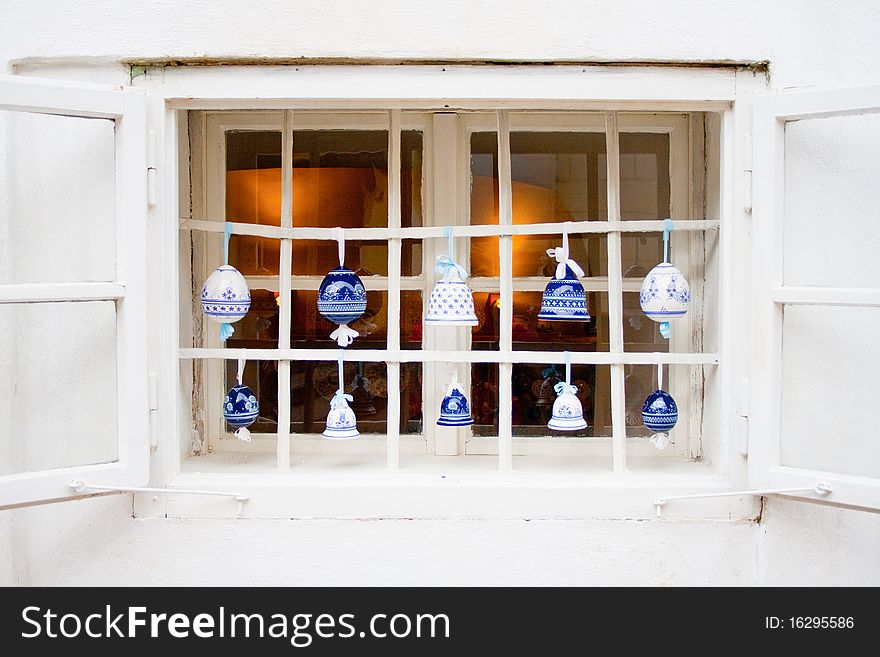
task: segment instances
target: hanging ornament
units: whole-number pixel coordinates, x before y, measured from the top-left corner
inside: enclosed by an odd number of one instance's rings
[[[325,430],[322,435],[326,438],[340,440],[357,438],[360,434],[357,429],[355,412],[349,407],[348,402],[353,400],[352,395],[344,393],[343,362],[341,351],[338,360],[338,388],[330,403],[330,410],[327,417]]]
[[[245,360],[240,358],[238,362],[237,384],[230,389],[225,397],[223,413],[226,422],[237,430],[233,434],[239,439],[245,442],[251,442],[251,435],[247,427],[255,422],[259,414],[259,402],[251,390],[242,383]]]
[[[201,302],[204,313],[213,320],[221,323],[219,335],[221,342],[226,340],[235,332],[232,323],[239,321],[246,315],[249,309],[251,301],[250,291],[245,279],[238,270],[228,264],[228,251],[229,241],[232,231],[231,224],[226,223],[224,233],[224,264],[213,272],[204,283],[201,293]]]
[[[340,347],[348,347],[359,333],[347,326],[363,315],[367,306],[366,292],[361,280],[354,272],[344,266],[345,243],[344,232],[341,228],[334,228],[333,232],[338,244],[339,267],[329,272],[320,285],[317,304],[319,313],[324,317],[340,326],[330,334],[331,339],[335,340]]]
[[[690,299],[690,292],[688,284],[681,271],[669,262],[668,251],[669,238],[672,227],[672,219],[667,219],[663,233],[664,249],[664,261],[653,268],[644,279],[640,291],[640,304],[643,311],[650,319],[660,323],[660,331],[664,338],[669,339],[671,334],[669,322],[683,316],[687,311]]]
[[[448,255],[437,255],[436,268],[437,273],[442,275],[442,279],[436,283],[430,295],[428,313],[425,319],[425,324],[442,325],[458,325],[477,326],[479,322],[474,310],[473,296],[465,281],[467,273],[454,259],[454,241],[451,227],[445,227],[444,233],[448,240]]]
[[[570,353],[566,352],[565,357],[566,374],[564,382],[560,382],[555,385],[555,390],[558,395],[553,405],[552,416],[547,426],[552,430],[561,431],[576,431],[584,429],[588,426],[583,416],[583,411],[581,402],[576,395],[578,388],[571,384],[571,360]]]
[[[548,283],[543,294],[542,305],[538,315],[538,320],[563,321],[584,321],[589,322],[591,318],[587,308],[586,293],[578,277],[585,275],[581,267],[569,257],[568,227],[566,225],[563,235],[563,245],[559,247],[547,250],[547,254],[557,262],[555,274]]]
[[[462,386],[457,379],[457,374],[453,372],[451,382],[447,388],[445,396],[441,402],[440,413],[436,424],[442,426],[463,426],[472,425],[474,422],[471,416],[469,405]]]
[[[374,402],[372,393],[369,386],[370,382],[364,375],[363,370],[363,362],[358,362],[358,372],[354,380],[351,392],[352,402],[350,406],[352,410],[357,416],[366,417],[375,415],[377,411]]]
[[[677,405],[671,395],[663,389],[663,376],[662,365],[658,365],[658,389],[648,395],[644,403],[642,411],[642,419],[645,426],[654,433],[649,440],[658,449],[665,449],[670,443],[669,432],[675,427],[678,417]]]

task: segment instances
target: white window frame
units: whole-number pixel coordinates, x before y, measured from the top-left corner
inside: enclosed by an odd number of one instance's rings
[[[187,110],[246,109],[390,111],[392,125],[397,110],[501,110],[501,118],[510,110],[601,110],[611,112],[649,111],[716,112],[720,115],[721,186],[718,204],[722,229],[718,251],[721,259],[719,311],[721,322],[718,354],[602,354],[574,352],[573,362],[611,364],[621,371],[628,362],[677,362],[707,364],[716,368],[723,392],[718,401],[717,458],[713,467],[694,472],[635,470],[626,467],[626,436],[613,436],[615,469],[589,474],[511,472],[511,437],[508,430],[499,437],[499,465],[502,472],[453,473],[452,478],[437,472],[396,472],[393,456],[387,473],[297,473],[286,458],[290,446],[279,439],[277,474],[229,469],[181,473],[180,464],[190,430],[185,412],[186,394],[169,389],[160,402],[171,410],[162,414],[168,445],[153,480],[170,488],[222,488],[234,481],[252,495],[244,514],[253,517],[653,517],[653,498],[660,493],[737,490],[745,485],[745,463],[739,453],[739,423],[734,417],[734,384],[748,372],[738,355],[746,352],[745,338],[730,330],[727,319],[747,310],[740,271],[733,275],[733,254],[748,244],[746,186],[738,172],[747,168],[742,141],[751,120],[751,96],[766,80],[751,70],[727,68],[554,67],[390,66],[304,66],[275,68],[247,67],[157,69],[134,81],[147,87],[152,128],[164,136],[162,211],[168,261],[179,259],[178,219],[186,216],[177,194],[179,166],[187,160],[179,142],[182,113]],[[160,320],[171,349],[164,351],[168,381],[178,380],[180,358],[237,358],[232,351],[176,349],[180,308],[175,308]],[[750,517],[757,507],[749,498],[719,498],[675,506],[669,515],[729,517]],[[166,515],[234,515],[234,511],[189,497],[170,494],[160,512]],[[502,344],[501,352],[426,351],[418,357],[437,362],[503,361],[513,358]],[[595,230],[619,236],[621,230],[662,230],[662,222],[618,222],[612,213],[611,222],[575,228],[580,232]],[[282,227],[253,234],[299,238],[324,238],[320,230]],[[456,236],[499,235],[496,226],[459,226]],[[389,336],[389,349],[380,359],[402,362],[413,359],[413,353],[400,351]],[[370,230],[370,237],[401,238],[405,233],[394,227]],[[418,228],[424,238],[442,238],[442,227]],[[399,437],[388,434],[389,454],[398,453]],[[611,295],[621,292],[621,276],[611,276]],[[562,225],[544,224],[539,232],[560,234]],[[364,349],[345,357],[361,361],[372,354]],[[502,154],[502,176],[509,181],[509,159]],[[165,293],[177,297],[178,281],[169,281]],[[140,505],[141,515],[156,514],[156,505]],[[194,220],[186,228],[208,228]],[[276,352],[248,356],[277,358]],[[530,359],[528,352],[516,352],[516,358]],[[500,226],[504,232],[529,228]],[[510,315],[510,288],[504,312]],[[510,129],[503,117],[501,135]],[[352,229],[351,238],[367,237]],[[291,349],[284,357],[299,356]],[[622,388],[622,375],[614,383]]]
[[[762,373],[752,377],[749,416],[749,484],[757,488],[810,488],[821,482],[831,487],[826,495],[806,493],[801,497],[866,508],[880,509],[880,479],[786,466],[781,463],[781,391],[783,311],[787,304],[806,304],[820,307],[837,306],[880,307],[880,288],[797,286],[785,285],[783,277],[785,150],[785,124],[792,121],[880,112],[880,84],[855,87],[821,88],[764,93],[756,96],[754,111],[754,189],[753,222],[754,315],[752,351],[753,371]]]
[[[114,301],[116,315],[117,411],[117,461],[0,476],[0,507],[9,507],[69,497],[72,493],[71,482],[78,479],[90,485],[111,486],[142,486],[149,479],[149,421],[145,252],[147,199],[147,146],[144,91],[137,89],[40,80],[0,75],[0,110],[113,120],[115,124],[115,156],[116,270],[115,281],[0,285],[0,303],[12,304],[96,301]],[[70,435],[67,440],[88,440],[92,437]]]

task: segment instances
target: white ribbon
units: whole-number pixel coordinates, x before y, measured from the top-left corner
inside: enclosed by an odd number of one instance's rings
[[[458,381],[456,372],[453,372],[451,381],[447,387],[445,395],[447,396],[451,395],[452,391],[456,390],[464,396],[465,396],[465,392],[462,384]]]
[[[653,446],[658,449],[661,450],[665,449],[671,442],[667,433],[655,433],[650,437],[650,441]]]
[[[565,381],[559,382],[555,384],[554,389],[558,396],[566,392],[573,394],[577,394],[577,387],[571,384],[571,356],[570,352],[565,352]]]
[[[341,388],[336,391],[330,403],[331,409],[348,408],[348,402],[354,401],[352,395],[345,393]]]
[[[331,231],[332,238],[337,241],[338,249],[339,266],[344,267],[345,247],[345,237],[343,228],[339,227],[334,227]]]
[[[336,341],[340,347],[348,347],[359,334],[356,330],[352,329],[346,324],[341,324],[330,334],[330,338]]]
[[[555,277],[558,280],[565,279],[566,267],[571,268],[578,278],[584,276],[585,272],[576,262],[569,257],[569,252],[568,229],[566,227],[563,233],[563,243],[561,247],[551,248],[546,251],[549,256],[557,261]]]

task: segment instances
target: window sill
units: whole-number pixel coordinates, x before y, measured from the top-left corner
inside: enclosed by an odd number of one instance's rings
[[[241,518],[388,518],[609,519],[656,519],[654,501],[658,496],[727,491],[734,487],[710,465],[673,459],[630,459],[628,472],[612,473],[608,460],[541,457],[514,458],[514,471],[498,472],[497,459],[491,456],[436,457],[416,454],[401,459],[399,470],[387,470],[383,455],[345,454],[294,455],[290,472],[275,471],[273,455],[224,452],[193,458],[183,463],[184,471],[173,477],[168,488],[236,491],[248,495]],[[238,508],[233,499],[171,494],[162,499],[138,500],[137,515],[179,517],[238,517]],[[664,518],[746,519],[755,516],[756,501],[749,496],[742,498],[720,498],[682,502],[664,510]]]

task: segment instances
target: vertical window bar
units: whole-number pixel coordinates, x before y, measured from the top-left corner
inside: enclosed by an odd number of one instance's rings
[[[502,352],[512,352],[512,236],[508,235],[499,238],[500,282],[499,347]],[[497,113],[498,127],[499,222],[502,226],[512,224],[512,192],[509,111],[500,109]],[[503,361],[499,366],[499,419],[498,440],[499,470],[503,471],[512,470],[512,363]]]
[[[389,156],[388,177],[388,228],[399,228],[401,224],[401,110],[391,110],[389,114],[388,147]],[[388,287],[387,350],[392,351],[400,350],[400,313],[401,239],[398,237],[388,240]],[[387,361],[387,417],[386,424],[387,446],[387,467],[392,470],[399,467],[400,453],[400,363]]]
[[[279,469],[290,469],[290,441],[291,373],[289,360],[279,360],[278,365],[278,400],[277,421],[276,464]],[[290,348],[291,314],[292,239],[281,239],[279,271],[279,297],[280,301],[278,346],[281,350]],[[282,194],[281,223],[282,227],[292,227],[293,203],[293,111],[285,110],[282,137]]]
[[[610,351],[613,357],[621,355],[624,349],[623,331],[621,234],[619,230],[610,230],[607,239],[609,304]],[[624,382],[624,365],[618,362],[611,365],[611,400],[612,422],[613,468],[616,473],[626,471],[626,440]],[[607,164],[607,218],[609,222],[620,222],[619,139],[617,111],[610,111],[605,113]]]

